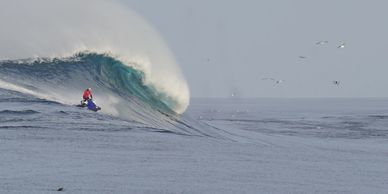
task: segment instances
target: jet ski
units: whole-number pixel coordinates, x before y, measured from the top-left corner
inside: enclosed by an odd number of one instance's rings
[[[97,111],[101,110],[101,107],[97,106],[95,102],[91,99],[90,99],[86,101],[82,100],[81,101],[79,105],[76,106],[79,107],[86,107],[90,110],[97,112]]]

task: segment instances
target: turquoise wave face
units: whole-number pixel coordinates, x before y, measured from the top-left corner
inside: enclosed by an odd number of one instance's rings
[[[109,88],[117,94],[125,98],[130,99],[135,97],[152,106],[152,107],[157,108],[165,112],[172,113],[172,108],[175,104],[174,99],[170,98],[166,95],[157,91],[154,87],[150,86],[144,84],[145,77],[144,73],[131,67],[124,64],[120,61],[106,55],[97,54],[89,53],[79,53],[74,57],[79,60],[79,62],[83,63],[83,68],[86,68],[97,82]]]

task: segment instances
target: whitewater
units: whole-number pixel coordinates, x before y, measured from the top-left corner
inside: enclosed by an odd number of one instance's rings
[[[110,56],[125,65],[133,68],[143,73],[143,83],[152,88],[170,104],[170,108],[180,114],[188,107],[190,95],[187,84],[170,50],[158,33],[142,18],[128,8],[117,1],[92,0],[80,1],[73,0],[59,2],[47,0],[28,1],[17,0],[0,2],[0,21],[3,26],[0,36],[0,59],[5,60],[29,62],[40,60],[50,60],[71,58],[78,53],[91,53]],[[64,104],[75,99],[67,96],[63,98],[46,92],[42,94],[54,100],[61,100]],[[78,83],[75,87],[83,83]],[[69,93],[70,91],[62,91]]]
[[[2,27],[0,34],[0,193],[117,193],[361,193],[386,193],[388,189],[388,129],[388,100],[376,98],[277,99],[203,98],[191,98],[188,86],[172,53],[160,36],[145,20],[117,1],[51,1],[47,0],[27,1],[0,1],[0,20]],[[97,113],[75,106],[80,102],[83,90],[92,86],[95,102],[103,109]]]

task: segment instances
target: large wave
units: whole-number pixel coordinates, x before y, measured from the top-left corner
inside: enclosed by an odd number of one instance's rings
[[[83,90],[87,87],[92,87],[95,99],[102,108],[103,112],[128,120],[132,120],[146,124],[149,126],[160,128],[170,128],[171,122],[175,122],[178,115],[176,115],[174,109],[177,105],[176,100],[165,94],[158,92],[153,86],[147,86],[144,82],[145,76],[143,72],[124,64],[120,61],[108,55],[95,53],[83,52],[67,58],[53,58],[55,59],[44,58],[31,60],[12,60],[0,62],[0,88],[8,89],[34,95],[38,97],[67,104],[77,104],[82,98]]]
[[[80,91],[86,87],[96,87],[96,97],[100,96],[99,103],[103,103],[104,110],[112,114],[123,115],[125,111],[118,105],[129,96],[137,96],[134,99],[149,103],[152,108],[156,106],[160,109],[169,109],[177,113],[182,113],[188,106],[190,97],[187,84],[180,71],[173,56],[166,45],[157,32],[140,17],[124,5],[114,0],[105,1],[101,0],[68,0],[64,1],[38,0],[33,1],[13,0],[13,1],[0,1],[0,22],[2,26],[0,33],[0,59],[9,61],[3,63],[7,68],[7,74],[2,75],[3,81],[0,81],[0,85],[16,90],[33,94],[42,97],[67,103],[74,103],[74,100],[79,101]],[[30,62],[23,61],[18,64],[14,61],[26,58],[35,58]],[[29,74],[17,69],[22,68],[35,74]],[[11,74],[18,71],[19,75]],[[80,52],[87,50],[87,54]],[[74,57],[74,53],[81,53]]]
[[[41,101],[30,100],[30,95],[45,99],[42,101],[46,106],[47,102],[53,101],[71,105],[79,103],[82,97],[83,90],[87,87],[93,87],[93,96],[98,105],[102,107],[102,112],[136,123],[127,127],[134,127],[143,126],[147,129],[155,130],[159,132],[170,132],[185,135],[193,135],[217,137],[222,137],[219,132],[211,127],[196,121],[184,115],[176,114],[174,107],[178,106],[178,102],[170,96],[155,89],[155,87],[145,84],[145,73],[107,54],[102,54],[91,52],[82,52],[76,54],[71,57],[61,58],[46,58],[15,60],[8,60],[0,61],[0,92],[6,90],[18,91],[21,97],[28,100],[22,100],[23,103],[31,103],[28,106],[34,107],[34,103]],[[59,109],[52,102],[48,108]],[[85,115],[91,111],[85,110]],[[12,97],[10,101],[14,101]]]

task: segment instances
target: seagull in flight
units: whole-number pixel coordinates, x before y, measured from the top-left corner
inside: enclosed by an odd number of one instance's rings
[[[345,48],[345,45],[347,44],[343,43],[336,48]]]
[[[333,84],[338,86],[339,84],[340,86],[340,81],[336,80],[335,81],[334,79]]]
[[[275,82],[275,84],[279,84],[285,81],[286,80],[279,79],[281,80],[278,80],[274,78],[264,78],[261,80],[270,80]]]
[[[315,44],[317,45],[323,45],[328,43],[328,41],[320,41]]]
[[[308,58],[305,56],[299,56],[299,58],[304,59]]]

